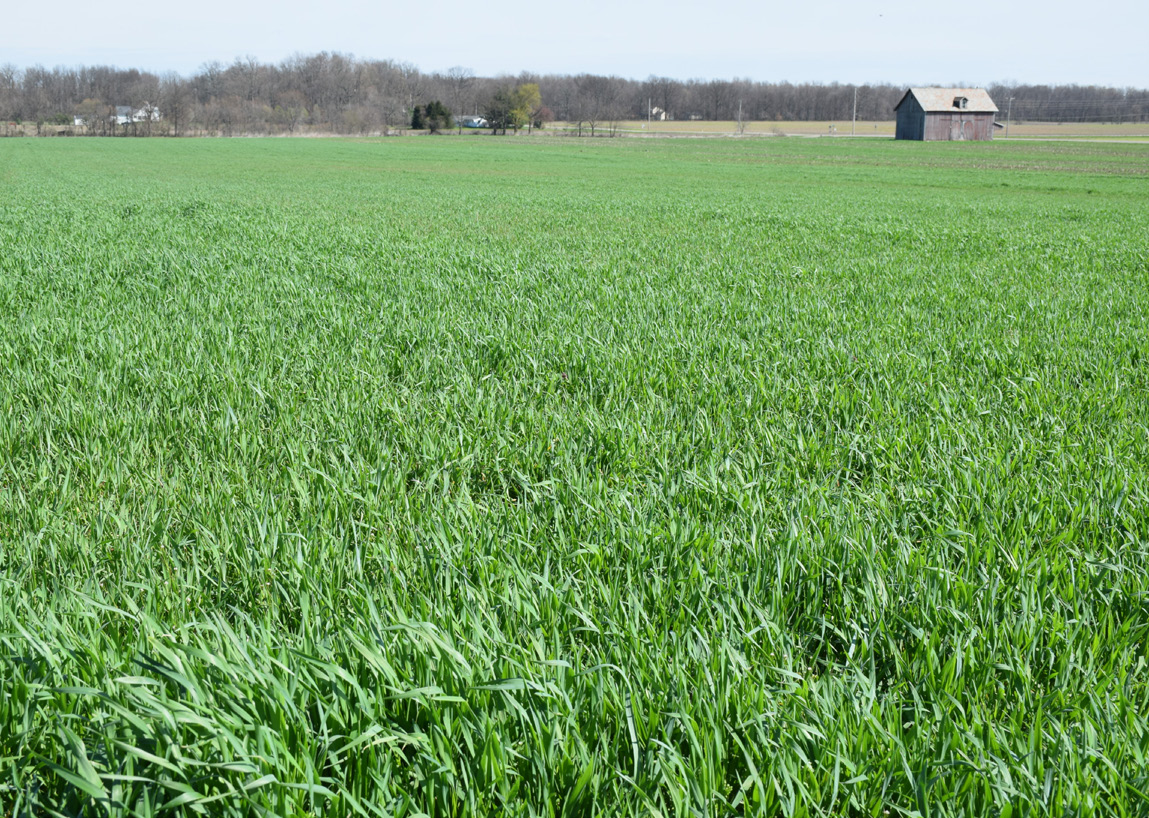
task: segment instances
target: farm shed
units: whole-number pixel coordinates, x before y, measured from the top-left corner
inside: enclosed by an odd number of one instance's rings
[[[896,139],[927,141],[992,140],[995,116],[998,109],[985,90],[969,88],[909,88],[896,107]]]

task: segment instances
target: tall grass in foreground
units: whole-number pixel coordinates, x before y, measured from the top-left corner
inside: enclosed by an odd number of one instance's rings
[[[1140,146],[764,142],[507,144],[490,140],[152,142],[18,142],[0,151],[0,527],[0,806],[15,815],[1142,815],[1149,811],[1149,496],[1149,153]]]

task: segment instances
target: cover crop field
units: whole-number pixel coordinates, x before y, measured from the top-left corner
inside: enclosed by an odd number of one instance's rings
[[[0,813],[16,815],[1146,815],[1149,802],[1149,146],[1085,144],[925,144],[870,140],[9,140],[0,147]]]

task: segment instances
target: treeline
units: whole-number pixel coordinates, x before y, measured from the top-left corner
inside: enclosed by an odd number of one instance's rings
[[[751,121],[849,121],[856,101],[858,120],[889,120],[905,86],[759,82],[748,80],[683,80],[654,76],[639,80],[589,74],[480,77],[460,66],[444,72],[423,72],[410,63],[363,59],[327,52],[294,56],[274,65],[251,58],[205,64],[191,76],[101,66],[56,68],[0,66],[0,127],[14,123],[67,126],[80,134],[267,134],[313,132],[348,134],[385,133],[410,127],[415,108],[439,101],[453,116],[486,115],[495,99],[525,85],[537,85],[547,117],[576,124],[589,133],[610,129],[620,121],[648,119]],[[996,85],[988,89],[1006,119],[1007,107],[1014,121],[1109,122],[1149,122],[1149,91],[1089,86]],[[129,110],[158,112],[139,121],[115,121]]]

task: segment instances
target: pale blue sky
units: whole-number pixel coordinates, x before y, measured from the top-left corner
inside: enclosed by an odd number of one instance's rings
[[[117,0],[8,0],[0,17],[0,62],[19,66],[103,64],[189,74],[205,62],[251,55],[265,62],[277,62],[297,52],[338,51],[364,58],[387,58],[412,62],[427,72],[462,65],[483,76],[527,70],[539,73],[601,73],[641,79],[652,73],[681,79],[746,77],[762,81],[935,83],[980,85],[1004,81],[1149,87],[1149,0],[1047,0],[1041,3],[975,0],[945,8],[917,0],[715,2],[584,0],[548,4],[521,0],[428,0],[402,3],[359,0],[194,0],[182,3]]]

